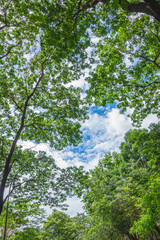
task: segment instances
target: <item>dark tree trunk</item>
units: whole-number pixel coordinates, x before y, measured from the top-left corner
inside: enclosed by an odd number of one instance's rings
[[[136,1],[132,3],[128,2],[128,0],[119,0],[119,3],[124,11],[132,13],[145,13],[143,14],[149,15],[153,17],[157,20],[160,21],[160,3],[156,0],[144,0],[144,2],[136,2]]]
[[[159,21],[160,21],[160,3],[156,0],[144,0],[144,1],[147,5],[149,9],[153,12],[153,16]]]
[[[155,228],[159,236],[159,240],[160,238],[160,227],[156,226],[155,227]]]
[[[0,191],[0,215],[1,215],[3,208],[3,194],[4,192],[1,188]]]

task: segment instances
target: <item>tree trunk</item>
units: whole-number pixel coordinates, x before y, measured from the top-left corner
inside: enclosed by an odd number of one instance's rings
[[[153,16],[159,21],[160,21],[160,3],[156,0],[144,0],[144,1],[147,5],[149,9],[153,12]]]
[[[0,189],[0,215],[1,215],[3,208],[3,196],[4,190],[2,189]]]
[[[127,1],[129,0],[119,0],[119,3],[124,11],[132,13],[143,13],[145,14],[153,17],[160,22],[160,3],[156,0],[144,0],[144,2],[133,2],[131,3]]]
[[[155,228],[159,236],[160,236],[160,228],[157,226],[155,226]],[[159,238],[160,240],[160,237]]]

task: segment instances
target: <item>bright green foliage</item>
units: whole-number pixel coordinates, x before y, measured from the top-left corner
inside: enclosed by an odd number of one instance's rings
[[[55,210],[48,218],[46,223],[44,224],[44,228],[42,234],[42,239],[47,240],[51,239],[60,240],[67,240],[65,239],[75,240],[77,235],[78,235],[77,231],[77,227],[76,225],[70,217],[66,214],[62,212]]]
[[[96,20],[92,27],[92,35],[99,37],[99,41],[95,47],[95,56],[99,61],[97,67],[92,71],[87,79],[90,85],[88,92],[88,101],[92,103],[94,102],[97,106],[109,104],[113,104],[116,100],[118,106],[122,112],[126,111],[127,107],[133,108],[132,118],[134,125],[140,125],[142,121],[148,114],[153,113],[159,117],[159,105],[160,97],[159,93],[160,81],[159,75],[160,67],[160,24],[157,20],[153,19],[146,15],[135,15],[125,14],[116,1],[111,1],[107,4],[100,4],[93,10]]]
[[[40,231],[38,229],[30,228],[26,228],[24,229],[22,230],[24,231],[16,232],[14,236],[15,237],[10,237],[9,240],[40,240]]]
[[[23,228],[26,227],[37,227],[44,222],[45,217],[46,217],[44,209],[37,203],[33,203],[24,199],[21,199],[21,201],[10,201],[8,211],[7,218],[6,235],[7,237],[12,236],[17,233],[18,230]],[[6,203],[4,206],[4,210],[1,215],[0,218],[0,227],[2,236],[4,236],[5,223],[6,219]]]
[[[23,150],[17,146],[13,155],[13,159],[16,159],[8,180],[6,184],[7,190],[7,196],[5,196],[4,203],[9,199],[9,205],[7,225],[7,229],[9,229],[9,232],[15,232],[18,228],[26,226],[31,227],[41,225],[44,221],[46,217],[44,213],[43,206],[46,205],[51,207],[62,207],[66,209],[67,205],[62,203],[67,199],[67,195],[72,195],[73,188],[79,185],[78,181],[86,180],[87,174],[86,175],[82,167],[69,167],[65,169],[60,168],[56,166],[54,159],[50,156],[46,156],[46,153],[41,151],[40,152],[36,152],[29,150]],[[6,204],[0,218],[0,227],[4,229],[5,224],[6,208]]]
[[[159,235],[160,211],[160,183],[159,185],[160,175],[159,161],[160,151],[160,124],[154,124],[150,127],[150,131],[145,129],[139,130],[131,130],[125,134],[125,142],[122,143],[120,147],[121,152],[119,153],[107,154],[104,159],[101,160],[96,168],[90,172],[91,175],[87,185],[85,183],[86,193],[84,196],[85,207],[93,223],[90,224],[90,233],[99,239],[112,239],[119,239],[120,236],[125,237],[128,239],[143,239],[147,240]],[[103,228],[107,238],[103,238],[100,234],[104,231],[99,231],[99,225]]]
[[[37,160],[34,164],[34,155],[29,151],[23,152],[16,147],[19,140],[30,140],[36,143],[44,142],[57,149],[61,149],[68,145],[77,145],[81,140],[80,123],[87,118],[86,110],[87,110],[81,97],[81,89],[65,85],[73,80],[79,79],[82,73],[84,67],[89,66],[85,61],[87,54],[84,49],[89,45],[88,34],[82,24],[78,28],[73,31],[73,23],[67,19],[75,4],[69,2],[62,4],[58,1],[52,1],[48,0],[42,1],[29,0],[23,1],[6,1],[0,0],[1,7],[0,20],[1,25],[0,30],[0,69],[0,140],[1,144],[0,161],[1,165],[0,174],[1,185],[0,186],[0,212],[1,214],[4,202],[4,191],[17,169],[19,162],[24,167],[26,164],[26,171],[34,176],[41,171],[39,164],[37,170]],[[42,194],[43,189],[43,181],[50,185],[42,178],[40,181],[42,185],[40,190],[36,181],[25,185],[25,190],[18,186],[18,190],[24,192],[26,199],[33,195],[28,195],[31,188],[34,196],[41,192],[41,197],[45,198],[46,205],[50,201],[50,194]],[[51,174],[52,168],[51,161],[50,157],[45,164],[49,172],[45,174]],[[18,176],[20,181],[21,176],[21,172]],[[23,170],[22,174],[27,174]],[[51,170],[48,169],[51,165]]]
[[[24,150],[17,146],[18,140],[30,140],[36,143],[44,142],[57,149],[61,149],[68,145],[77,145],[81,140],[80,123],[87,118],[86,107],[81,96],[81,89],[66,85],[74,80],[79,79],[85,68],[90,67],[89,63],[94,63],[93,55],[99,61],[95,70],[91,71],[88,81],[90,85],[87,99],[90,104],[94,102],[98,105],[104,105],[118,101],[118,106],[123,111],[130,107],[135,109],[132,115],[133,121],[138,124],[150,113],[155,113],[159,118],[159,90],[160,82],[159,78],[160,58],[159,16],[150,7],[151,0],[138,1],[135,6],[145,5],[147,11],[130,11],[128,7],[136,2],[118,1],[91,1],[27,0],[0,0],[0,99],[0,214],[5,201],[4,192],[7,187],[11,190],[11,205],[17,212],[22,209],[21,214],[26,210],[26,218],[30,212],[31,202],[37,206],[42,203],[54,206],[65,200],[74,185],[75,178],[79,175],[79,180],[83,183],[83,170],[74,168],[61,170],[56,167],[53,159],[40,152],[40,153]],[[126,145],[122,144],[120,154],[107,155],[104,161],[107,167],[103,167],[103,162],[93,171],[90,183],[90,187],[95,195],[88,192],[85,198],[87,210],[96,211],[95,217],[101,226],[110,219],[106,229],[111,229],[114,234],[121,234],[130,237],[135,237],[137,233],[142,236],[155,232],[159,218],[159,196],[157,191],[159,179],[158,161],[159,150],[157,142],[159,131],[157,127],[157,133],[154,126],[150,132],[136,130],[127,134]],[[87,59],[86,47],[90,46],[90,35],[91,31],[93,35],[101,38],[100,42],[94,46],[90,59]],[[148,14],[131,16],[132,12]],[[101,215],[105,216],[103,220],[99,221]],[[79,183],[78,190],[82,189]]]

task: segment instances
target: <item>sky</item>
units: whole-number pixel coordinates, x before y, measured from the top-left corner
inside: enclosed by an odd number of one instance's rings
[[[60,167],[65,168],[69,166],[79,166],[83,165],[86,170],[93,169],[97,165],[99,160],[103,158],[104,155],[110,151],[119,151],[119,144],[123,141],[124,135],[128,130],[133,128],[131,121],[129,117],[127,117],[127,111],[125,114],[121,114],[119,109],[117,109],[116,104],[112,105],[109,105],[105,107],[98,107],[94,106],[90,107],[89,112],[90,117],[86,122],[82,124],[81,129],[83,138],[83,142],[77,147],[67,147],[60,151],[51,148],[46,144],[40,144],[35,147],[34,150],[43,150],[52,155],[55,160],[56,164]],[[66,212],[66,213],[74,217],[78,213],[83,212],[83,205],[80,199],[74,197],[69,199],[65,202],[70,206]],[[158,122],[157,116],[153,115],[149,115],[143,122],[141,128],[148,128],[149,124],[154,122]],[[29,148],[35,145],[31,142],[23,143],[24,148]],[[50,208],[46,208],[48,214],[52,214]]]
[[[79,166],[83,165],[86,170],[93,169],[97,165],[99,160],[103,158],[106,153],[115,151],[118,152],[120,144],[123,141],[125,133],[130,129],[134,128],[132,125],[131,119],[126,116],[132,111],[129,108],[125,114],[121,114],[119,110],[114,103],[113,105],[108,105],[105,107],[90,106],[89,111],[89,119],[82,123],[81,129],[82,133],[83,141],[76,147],[67,147],[60,151],[51,148],[46,144],[40,144],[33,149],[45,151],[55,159],[56,164],[60,167],[65,168],[71,166]],[[83,205],[80,199],[75,198],[69,198],[66,202],[69,206],[68,210],[65,212],[74,217],[78,213],[84,212]],[[86,83],[85,78],[90,73],[86,69],[85,76],[66,85],[69,87],[72,85],[75,87],[79,87],[83,89],[82,97],[85,96],[85,90],[89,87],[87,81]],[[147,128],[152,123],[158,122],[157,116],[153,115],[149,115],[143,122],[141,128]],[[34,146],[34,142],[27,142],[23,143],[24,148],[29,148]],[[95,37],[91,39],[95,44],[99,39]],[[51,209],[47,207],[46,209],[48,214],[51,214]],[[128,59],[125,59],[126,63],[129,65],[130,63]],[[92,49],[88,48],[88,55],[91,50]]]

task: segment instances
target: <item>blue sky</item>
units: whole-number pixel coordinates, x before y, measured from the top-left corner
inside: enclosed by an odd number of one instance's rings
[[[34,148],[37,150],[42,150],[53,156],[57,165],[61,167],[65,168],[69,166],[78,166],[83,165],[86,170],[93,169],[97,164],[100,159],[108,152],[119,151],[119,144],[123,141],[124,135],[129,129],[133,128],[131,121],[127,116],[131,111],[130,109],[124,114],[120,114],[119,108],[118,110],[115,103],[112,105],[108,105],[105,107],[99,107],[93,106],[89,108],[89,118],[86,122],[82,124],[81,131],[82,129],[83,142],[77,147],[66,147],[61,152],[49,147],[47,144],[40,144]],[[82,204],[78,198],[67,199],[67,203],[69,206],[67,213],[71,215],[71,216],[75,216],[77,212],[83,212]],[[90,73],[86,69],[85,76],[66,85],[70,86],[79,87],[83,89],[82,97],[85,96],[85,90],[89,87],[87,81],[86,83],[85,78]],[[149,115],[142,123],[142,128],[146,128],[153,122],[158,122],[157,117],[153,115]],[[27,141],[22,145],[26,148],[33,147],[35,143]],[[47,210],[48,214],[51,214],[51,211],[48,207]],[[94,42],[96,42],[98,38],[94,38]]]
[[[61,167],[65,168],[69,166],[78,166],[83,165],[86,170],[92,169],[96,166],[98,162],[107,152],[111,151],[119,151],[119,144],[123,141],[124,135],[129,129],[133,128],[130,118],[127,117],[128,111],[124,114],[120,114],[120,110],[116,108],[116,104],[104,107],[98,107],[92,106],[89,110],[89,114],[90,118],[84,123],[82,125],[81,129],[83,133],[83,142],[77,147],[66,147],[61,151],[57,151],[45,144],[40,144],[34,148],[37,150],[43,150],[47,152],[54,157],[57,165]],[[75,197],[73,198],[69,198],[66,203],[70,206],[66,212],[72,216],[75,216],[77,212],[82,212],[83,210],[81,201]],[[159,122],[155,115],[150,115],[143,121],[142,128],[147,128],[151,122]],[[27,142],[23,144],[25,148],[30,148],[28,147],[34,146],[34,142]],[[47,208],[48,215],[52,213],[51,209]]]

